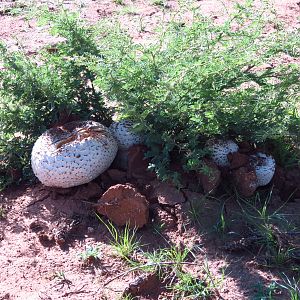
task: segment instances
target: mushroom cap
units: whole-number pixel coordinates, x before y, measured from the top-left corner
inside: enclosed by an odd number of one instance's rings
[[[62,126],[49,129],[38,138],[34,145],[32,150],[31,161],[32,168],[34,173],[43,184],[47,186],[54,187],[66,188],[83,184],[89,182],[98,176],[110,166],[116,155],[118,148],[117,142],[108,129],[108,128],[99,123],[92,121],[77,122],[77,121],[68,123]]]
[[[267,155],[263,153],[259,152],[251,156],[254,166],[257,178],[257,186],[264,186],[268,184],[272,179],[274,175],[275,171],[276,164],[274,159],[271,155]]]
[[[136,144],[140,144],[143,142],[143,138],[138,134],[133,132],[132,129],[133,123],[130,121],[126,120],[122,120],[122,121],[112,123],[109,128],[111,132],[118,142],[119,148],[121,150],[128,150],[131,146]]]
[[[212,140],[208,142],[208,148],[212,151],[211,155],[212,159],[218,166],[223,167],[229,166],[229,161],[227,157],[229,153],[237,152],[239,148],[237,144],[234,141],[230,140]]]

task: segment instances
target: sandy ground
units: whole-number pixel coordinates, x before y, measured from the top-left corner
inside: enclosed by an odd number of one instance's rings
[[[0,299],[92,299],[120,299],[123,289],[139,274],[130,272],[104,286],[108,280],[130,268],[125,262],[116,256],[109,242],[109,234],[106,228],[97,221],[90,206],[82,202],[84,196],[75,189],[64,195],[50,191],[38,184],[15,186],[0,194],[0,203],[6,212],[5,216],[0,222]],[[284,269],[266,269],[258,266],[252,253],[244,252],[235,255],[220,249],[224,241],[211,229],[218,221],[219,210],[216,210],[216,202],[207,202],[202,217],[203,222],[200,232],[191,227],[183,230],[180,220],[175,221],[158,236],[153,229],[155,225],[151,222],[137,233],[150,248],[165,247],[169,244],[194,246],[197,266],[189,268],[191,272],[200,276],[205,260],[215,278],[221,278],[225,274],[221,285],[218,289],[221,297],[226,300],[259,299],[254,297],[258,292],[258,284],[268,285],[275,280],[279,280],[279,275]],[[179,6],[175,1],[167,1],[168,7],[164,9],[147,0],[125,1],[125,5],[119,5],[109,0],[87,1],[64,1],[64,5],[69,9],[81,9],[81,15],[91,22],[104,18],[118,18],[124,27],[129,29],[131,34],[137,42],[147,42],[155,37],[155,27]],[[23,13],[12,16],[3,12],[0,16],[0,40],[6,43],[12,49],[22,48],[30,55],[34,55],[43,45],[55,43],[56,39],[47,34],[47,27],[37,27],[36,20],[28,20]],[[275,5],[279,18],[292,28],[299,28],[300,5],[298,0],[276,0]],[[205,14],[211,15],[215,18],[222,18],[225,6],[228,10],[234,1],[199,0],[198,4]],[[96,264],[84,266],[79,256],[88,245],[99,246],[100,260]],[[152,288],[152,296],[139,297],[138,299],[172,299],[172,293],[157,285]],[[286,212],[299,212],[300,199],[288,204]],[[173,214],[167,212],[161,220],[168,223]],[[8,7],[12,4],[8,1],[0,1],[0,7]],[[37,1],[46,3],[55,10],[55,3],[50,1]],[[65,242],[60,243],[60,233],[65,234]],[[276,299],[288,299],[286,295],[281,293]]]

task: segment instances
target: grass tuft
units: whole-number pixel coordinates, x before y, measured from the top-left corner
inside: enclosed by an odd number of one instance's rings
[[[127,223],[124,229],[119,229],[115,226],[109,221],[105,222],[96,214],[97,217],[100,221],[106,227],[109,232],[111,236],[111,244],[116,252],[118,256],[119,256],[129,262],[132,262],[132,258],[136,251],[140,249],[141,245],[140,241],[141,240],[136,237],[137,228],[131,229]]]

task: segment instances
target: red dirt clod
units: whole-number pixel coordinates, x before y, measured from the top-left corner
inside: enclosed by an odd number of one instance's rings
[[[159,287],[160,282],[158,277],[156,273],[149,273],[147,274],[143,274],[137,277],[131,282],[130,282],[128,286],[125,290],[123,294],[124,297],[128,295],[132,296],[136,296],[145,295],[145,296],[152,295]]]
[[[228,155],[228,159],[230,163],[230,169],[235,169],[248,165],[249,161],[249,156],[245,154],[237,152],[233,152],[235,153],[229,153]]]
[[[145,154],[147,151],[147,147],[143,145],[134,145],[129,148],[128,153],[128,164],[127,177],[130,178],[140,179],[149,178],[155,178],[155,174],[153,172],[149,172],[148,169],[149,161],[150,160],[145,158]]]
[[[221,172],[213,161],[206,159],[204,162],[205,167],[202,171],[198,173],[198,178],[202,186],[205,193],[207,193],[212,192],[216,190],[221,181]]]
[[[273,179],[274,186],[280,190],[283,188],[284,188],[286,179],[285,178],[285,172],[283,168],[276,166],[276,167]]]
[[[168,183],[162,182],[156,180],[151,182],[152,187],[152,191],[151,198],[152,199],[156,198],[160,204],[169,205],[174,205],[176,204],[185,202],[185,198],[181,191],[180,191],[174,186]]]
[[[124,185],[122,184],[118,184],[111,187],[104,193],[99,201],[96,210],[101,214],[106,216],[118,226],[122,226],[127,224],[131,227],[135,227],[140,228],[144,226],[148,221],[149,215],[149,204],[145,196],[139,193],[137,189],[133,186],[129,184]]]
[[[239,152],[242,153],[248,153],[253,151],[253,148],[249,142],[244,141],[239,143],[238,144],[239,148]]]
[[[281,172],[280,169],[276,169],[275,172],[274,184],[277,188],[281,190],[281,196],[286,199],[291,198],[300,198],[300,169],[298,168],[292,168],[288,170],[284,170],[284,168]],[[283,183],[278,181],[283,178],[284,175],[284,179]]]
[[[194,192],[187,190],[182,191],[184,192],[185,196],[190,203],[194,203],[200,201],[204,196],[204,195],[200,193]]]
[[[55,240],[53,236],[48,234],[48,233],[43,231],[38,233],[38,238],[41,244],[45,247],[51,247],[55,245]]]
[[[257,179],[256,175],[255,170],[249,169],[245,167],[240,168],[233,171],[233,179],[238,191],[242,195],[246,197],[249,197],[253,195],[257,187]]]

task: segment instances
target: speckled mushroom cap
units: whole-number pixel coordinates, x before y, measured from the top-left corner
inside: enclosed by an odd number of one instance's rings
[[[234,141],[230,140],[209,140],[207,144],[208,147],[211,151],[211,155],[212,159],[218,166],[223,167],[229,166],[229,162],[227,156],[230,153],[237,152],[239,148],[237,144]]]
[[[54,187],[66,188],[83,184],[89,182],[98,176],[110,166],[116,155],[118,148],[117,142],[108,129],[108,128],[99,123],[92,121],[87,121],[83,122],[71,122],[59,127],[53,128],[48,130],[38,138],[34,145],[32,150],[31,161],[32,168],[34,173],[43,184],[47,186]]]
[[[143,140],[141,136],[133,132],[132,129],[133,123],[127,120],[123,120],[118,122],[113,122],[109,128],[115,138],[117,139],[120,151],[121,150],[125,150],[129,149],[132,145],[138,144],[142,144]]]
[[[276,164],[274,159],[270,154],[269,156],[263,153],[258,152],[254,155],[251,156],[252,162],[254,166],[256,174],[257,180],[257,186],[264,186],[268,184],[272,179],[274,175],[275,171]]]

